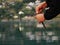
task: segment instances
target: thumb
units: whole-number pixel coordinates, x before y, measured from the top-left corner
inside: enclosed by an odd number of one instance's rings
[[[38,22],[40,23],[45,21],[44,14],[37,14],[35,17]]]

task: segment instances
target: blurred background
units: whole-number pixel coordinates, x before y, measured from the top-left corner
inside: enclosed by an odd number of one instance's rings
[[[60,15],[59,15],[55,18],[51,20],[47,20],[44,22],[46,27],[46,29],[44,28],[42,24],[40,24],[35,20],[37,19],[33,19],[35,18],[31,15],[34,15],[35,11],[35,7],[40,3],[44,1],[45,0],[0,0],[0,45],[60,45],[60,22],[59,18],[60,20]]]

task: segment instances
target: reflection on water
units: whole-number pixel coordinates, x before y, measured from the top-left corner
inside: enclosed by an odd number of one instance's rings
[[[29,40],[37,40],[35,41],[40,42],[42,40],[46,40],[46,42],[51,42],[58,41],[58,36],[52,35],[54,34],[50,35],[43,35],[44,32],[43,31],[41,35],[41,32],[35,32],[33,35],[33,32],[26,32],[26,38]],[[53,32],[52,31],[52,33],[53,33]],[[49,34],[49,33],[48,32],[48,34]]]
[[[32,22],[27,21],[25,22],[26,21],[17,22],[13,22],[9,21],[11,22],[0,22],[0,45],[59,45],[60,43],[59,44],[60,38],[60,34],[59,36],[60,31],[59,24],[60,26],[59,22],[60,23],[59,21],[56,22],[51,21],[53,22],[51,23],[47,23],[49,22],[46,23],[45,21],[47,29],[46,30],[47,30],[47,34],[45,34],[45,31],[43,30],[45,30],[42,25],[39,27],[39,25],[34,22],[30,21]],[[58,22],[58,24],[56,23]],[[47,26],[47,24],[48,24],[48,25]],[[42,27],[41,28],[41,26],[42,26]]]

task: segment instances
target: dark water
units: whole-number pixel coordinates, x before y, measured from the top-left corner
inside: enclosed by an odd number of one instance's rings
[[[46,24],[46,29],[43,28],[37,28],[36,25],[34,22],[29,22],[27,23],[27,22],[21,22],[21,21],[16,22],[16,21],[9,21],[9,22],[0,22],[0,45],[60,45],[60,21],[55,21],[55,20],[46,21],[45,23]],[[47,34],[44,33],[47,31]],[[19,29],[19,27],[23,27]],[[47,25],[49,25],[48,27]],[[19,31],[22,30],[22,31]],[[47,30],[45,31],[45,30]],[[50,27],[49,27],[50,26]]]

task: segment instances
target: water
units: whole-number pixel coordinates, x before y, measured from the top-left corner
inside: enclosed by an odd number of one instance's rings
[[[12,21],[4,22],[0,22],[0,45],[59,45],[60,43],[59,44],[60,40],[60,21],[51,20],[49,21],[44,22],[46,26],[47,30],[46,28],[47,32],[47,34],[45,34],[45,33],[44,29],[45,31],[44,27],[40,28],[38,28],[36,27],[36,23],[31,21],[30,22],[28,21]],[[21,32],[19,29],[19,25],[21,28],[21,25],[24,29],[23,28]],[[17,26],[15,26],[16,23]]]

